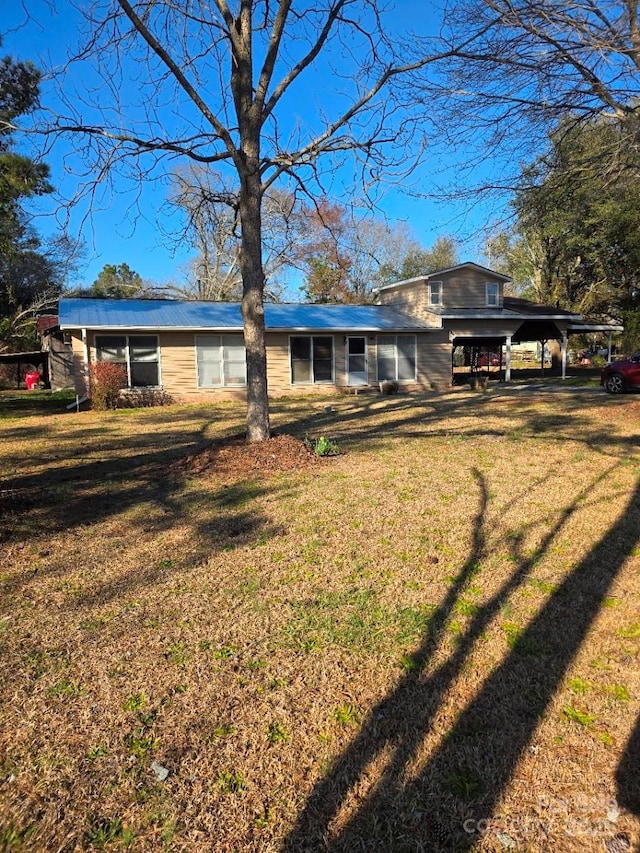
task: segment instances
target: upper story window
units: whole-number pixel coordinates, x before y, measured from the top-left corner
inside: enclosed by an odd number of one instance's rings
[[[149,335],[123,335],[121,336],[96,336],[95,340],[96,360],[123,364],[127,368],[128,387],[160,387],[159,369],[160,363],[158,343],[158,337]]]
[[[429,281],[429,306],[442,306],[442,281]]]
[[[486,288],[486,307],[499,307],[499,285],[494,282],[487,282],[485,286]]]

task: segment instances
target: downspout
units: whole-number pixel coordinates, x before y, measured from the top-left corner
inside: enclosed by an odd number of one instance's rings
[[[512,349],[512,336],[508,335],[506,338],[506,345],[505,368],[505,382],[511,382],[511,371]]]
[[[83,344],[83,380],[85,395],[89,395],[89,355],[87,339],[87,328],[81,328],[81,336]]]
[[[561,345],[561,378],[564,379],[566,378],[567,357],[567,349],[568,337],[566,331],[562,334]]]

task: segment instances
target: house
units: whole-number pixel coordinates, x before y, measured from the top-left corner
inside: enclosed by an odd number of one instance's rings
[[[505,378],[510,379],[510,349],[517,341],[560,339],[565,366],[567,337],[579,326],[584,331],[584,321],[576,314],[504,296],[505,276],[470,262],[449,269],[381,287],[378,305],[265,304],[265,316],[268,388],[271,396],[314,391],[374,388],[383,380],[394,380],[407,390],[446,387],[452,384],[453,355],[455,347],[506,347]],[[244,393],[246,373],[242,318],[239,303],[156,300],[77,299],[60,299],[59,328],[71,337],[76,391],[82,395],[88,393],[89,364],[98,360],[125,364],[131,387],[161,388],[178,400],[208,399]]]

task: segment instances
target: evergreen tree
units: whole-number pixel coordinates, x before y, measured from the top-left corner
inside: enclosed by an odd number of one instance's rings
[[[30,224],[23,204],[30,198],[52,192],[48,165],[33,160],[15,150],[14,128],[16,119],[33,111],[38,105],[40,73],[30,62],[17,62],[9,56],[0,59],[0,349],[29,349],[36,345],[34,323],[25,321],[28,307],[46,292],[51,297],[61,289],[60,266],[52,254],[43,250],[41,241]]]

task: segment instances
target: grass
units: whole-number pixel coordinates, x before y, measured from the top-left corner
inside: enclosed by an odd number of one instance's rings
[[[0,850],[199,850],[297,853],[302,851],[453,850],[600,851],[620,833],[634,846],[640,842],[637,739],[629,746],[640,698],[640,399],[576,390],[560,394],[492,387],[482,396],[467,391],[387,397],[311,397],[273,402],[273,427],[300,437],[331,435],[341,452],[309,468],[230,478],[216,472],[193,475],[175,463],[242,426],[244,411],[238,403],[106,413],[67,413],[51,395],[0,395],[0,636],[3,684],[0,700]],[[151,765],[170,771],[159,780]]]

